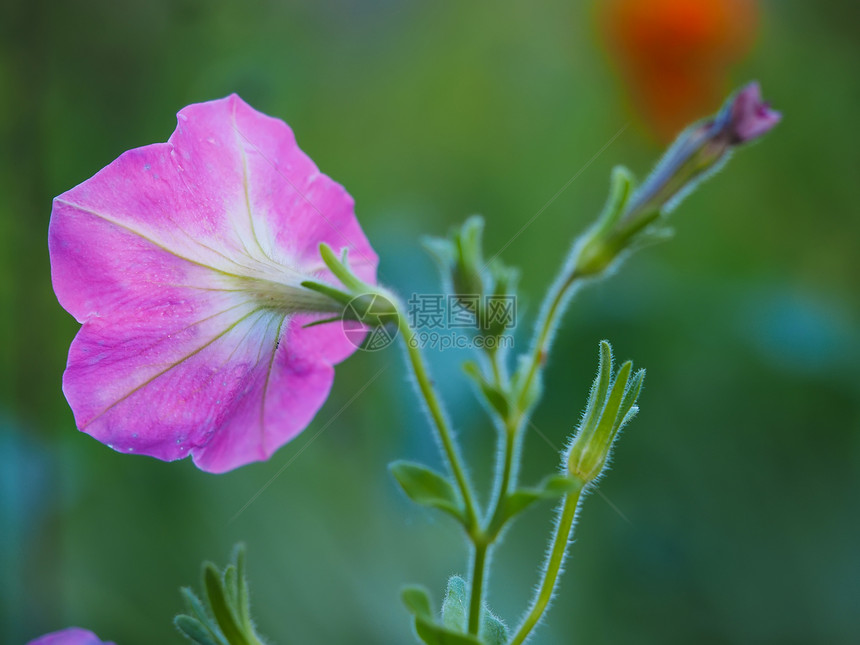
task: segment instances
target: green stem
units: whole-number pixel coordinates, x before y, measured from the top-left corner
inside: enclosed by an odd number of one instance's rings
[[[545,361],[548,351],[552,333],[563,310],[562,305],[569,290],[580,277],[576,272],[572,271],[566,279],[555,282],[545,300],[549,305],[541,309],[544,313],[536,331],[527,375],[522,384],[518,404],[519,409],[524,413],[525,401],[534,380],[539,369]],[[527,417],[523,413],[523,421]]]
[[[558,522],[550,553],[545,564],[543,579],[539,589],[533,601],[529,612],[517,630],[509,645],[521,645],[541,618],[549,603],[554,593],[557,580],[560,573],[568,545],[581,495],[582,488],[566,496]]]
[[[485,577],[486,563],[490,544],[483,541],[477,541],[474,546],[474,549],[470,595],[468,622],[468,633],[477,636],[479,632],[480,628],[483,606],[483,588]]]
[[[431,379],[414,331],[409,324],[407,317],[399,306],[398,311],[398,325],[405,342],[410,363],[421,393],[425,401],[438,434],[443,451],[461,494],[465,507],[468,533],[473,540],[478,524],[474,495],[461,462],[461,458],[440,401]]]
[[[506,423],[505,430],[501,475],[492,509],[485,527],[485,532],[491,544],[497,538],[507,518],[504,517],[505,509],[505,502],[510,491],[512,481],[515,477],[514,466],[519,460],[517,445],[517,423]]]
[[[492,512],[488,517],[487,521],[482,533],[482,540],[476,540],[473,536],[473,541],[475,546],[472,570],[469,615],[468,621],[470,634],[477,635],[479,630],[483,607],[483,591],[486,575],[487,560],[498,532],[493,530],[496,523],[495,518],[502,514],[514,465],[515,437],[509,425],[506,424],[505,440],[500,467],[501,473]],[[500,366],[497,353],[493,352],[490,356],[493,377],[496,385],[500,390],[504,373]]]

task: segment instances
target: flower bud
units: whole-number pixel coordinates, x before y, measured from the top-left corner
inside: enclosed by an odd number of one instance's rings
[[[482,245],[484,219],[478,215],[472,215],[461,226],[452,230],[448,238],[439,238],[431,237],[424,240],[425,247],[438,262],[443,279],[452,293],[460,298],[461,304],[476,316],[480,315],[476,304],[484,294],[484,263]]]
[[[457,299],[460,305],[473,315],[482,335],[496,337],[510,326],[510,320],[497,316],[498,312],[493,310],[494,304],[503,303],[515,293],[519,271],[502,263],[498,258],[493,258],[488,262],[484,261],[483,242],[484,219],[478,215],[472,215],[460,226],[453,229],[448,238],[425,238],[424,246],[438,262],[445,285]]]
[[[712,118],[691,126],[681,134],[652,173],[632,197],[622,224],[630,224],[640,217],[646,216],[655,211],[670,211],[702,180],[718,169],[727,160],[731,150],[739,145],[755,140],[773,128],[781,119],[781,114],[771,109],[768,103],[763,101],[759,84],[754,80],[727,100],[720,111]]]
[[[604,470],[614,442],[619,432],[638,412],[636,402],[640,393],[645,374],[643,369],[632,374],[632,361],[624,362],[613,379],[611,346],[606,340],[600,343],[600,363],[598,373],[592,387],[587,408],[569,449],[567,462],[569,473],[586,483],[596,480]]]
[[[579,240],[575,251],[574,272],[578,277],[600,276],[627,251],[637,246],[666,237],[671,231],[659,221],[702,181],[721,167],[735,147],[754,140],[766,133],[780,121],[781,115],[763,101],[758,83],[752,82],[728,99],[721,110],[712,118],[691,126],[680,135],[642,185],[633,192],[633,179],[625,168],[617,168],[613,175],[611,194],[606,207],[594,226]]]

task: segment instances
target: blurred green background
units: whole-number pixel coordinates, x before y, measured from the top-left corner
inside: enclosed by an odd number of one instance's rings
[[[117,454],[77,430],[59,387],[67,351],[77,325],[58,305],[51,290],[46,235],[52,197],[87,178],[128,148],[167,139],[182,105],[237,92],[258,109],[289,121],[306,153],[356,197],[358,217],[382,259],[381,275],[402,293],[437,290],[433,264],[418,247],[421,234],[441,234],[474,211],[486,215],[489,253],[501,248],[572,176],[582,173],[504,252],[505,260],[524,269],[518,343],[522,349],[542,293],[572,240],[603,204],[611,166],[622,162],[643,175],[661,152],[606,51],[591,3],[329,1],[321,3],[152,0],[148,2],[11,0],[0,7],[0,470],[2,500],[0,641],[13,644],[70,625],[84,626],[121,645],[182,642],[170,620],[181,607],[178,586],[197,583],[201,560],[225,561],[234,542],[246,541],[255,612],[261,632],[278,644],[412,643],[409,621],[397,598],[402,583],[424,583],[439,596],[450,573],[465,573],[465,550],[454,522],[409,504],[390,479],[385,464],[398,457],[440,463],[397,350],[357,354],[340,367],[332,396],[309,429],[270,460],[219,477],[197,471],[190,462],[167,463]],[[601,492],[587,499],[562,588],[535,643],[856,643],[860,629],[860,272],[856,114],[860,99],[860,10],[854,2],[774,1],[762,4],[755,47],[729,74],[735,86],[756,77],[785,120],[765,141],[742,152],[675,212],[676,239],[638,254],[619,274],[581,293],[564,323],[549,367],[545,400],[533,420],[551,443],[562,445],[583,408],[601,337],[649,371],[640,416],[624,436]],[[496,555],[488,601],[511,623],[525,610],[553,514],[549,505],[524,515]],[[492,429],[458,372],[463,353],[435,352],[431,357],[477,481],[486,495],[495,450]],[[527,440],[523,478],[529,483],[555,468],[559,457],[535,433]],[[336,413],[381,368],[383,374],[335,420]],[[230,519],[272,478],[271,484],[235,521]],[[631,125],[589,165],[589,161],[626,123]]]

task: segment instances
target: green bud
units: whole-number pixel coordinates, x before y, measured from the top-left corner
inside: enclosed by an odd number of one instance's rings
[[[474,302],[476,295],[479,301],[485,292],[484,277],[484,263],[482,245],[484,222],[483,218],[477,215],[472,215],[459,227],[452,229],[448,238],[425,238],[424,245],[438,263],[443,278],[454,295],[465,297],[461,303],[478,315]]]
[[[484,226],[484,221],[481,216],[473,215],[466,220],[459,231],[455,232],[453,239],[456,251],[454,272],[452,274],[452,282],[455,295],[484,295],[484,282],[482,277],[484,265],[482,242]]]
[[[568,452],[568,471],[586,483],[596,480],[604,470],[614,442],[619,432],[638,412],[636,402],[640,393],[645,373],[642,369],[632,374],[632,362],[626,361],[613,378],[612,373],[612,360],[611,345],[603,340],[600,345],[600,360],[598,372],[591,390],[588,405]]]
[[[503,305],[506,299],[515,294],[520,276],[520,271],[516,268],[508,266],[498,259],[493,259],[488,267],[492,284],[492,295],[488,302],[482,300],[483,310],[481,314],[481,325],[482,333],[487,337],[498,337],[509,327],[510,321],[506,316],[500,316],[497,311],[492,310],[496,306]]]

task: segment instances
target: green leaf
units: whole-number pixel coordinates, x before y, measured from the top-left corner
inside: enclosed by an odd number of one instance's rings
[[[250,645],[238,624],[237,619],[228,601],[228,597],[225,591],[223,582],[215,565],[211,563],[204,563],[204,586],[207,598],[213,614],[224,636],[231,645]]]
[[[306,280],[299,283],[303,287],[327,296],[334,300],[343,304],[347,304],[352,300],[353,296],[327,284],[311,280]]]
[[[187,615],[181,614],[174,617],[174,624],[181,633],[188,639],[198,645],[220,645],[220,640],[216,640],[208,629],[196,619]]]
[[[620,425],[626,422],[629,413],[636,403],[640,394],[645,375],[645,369],[639,369],[632,377],[626,391],[616,419],[616,424]]]
[[[421,640],[428,645],[484,645],[479,639],[473,636],[465,634],[453,632],[430,621],[416,617],[415,622],[415,626],[416,632]]]
[[[432,620],[433,614],[432,604],[430,598],[428,590],[422,586],[414,585],[404,587],[401,593],[401,598],[404,604],[410,612],[417,617]]]
[[[325,243],[321,243],[319,246],[320,255],[323,261],[329,269],[341,282],[348,289],[352,291],[362,291],[364,286],[362,282],[352,273],[348,267],[347,256],[343,253],[340,259],[331,247]]]
[[[584,432],[590,432],[596,425],[603,410],[610,383],[612,363],[612,349],[608,341],[602,340],[599,347],[599,368],[590,393],[588,405],[581,426]]]
[[[219,645],[229,645],[221,634],[217,625],[206,610],[202,602],[196,594],[189,587],[183,587],[180,591],[186,603],[189,613],[193,615],[211,634],[217,641]]]
[[[449,578],[447,585],[446,596],[443,602],[442,609],[442,622],[443,626],[457,632],[465,632],[468,616],[466,592],[466,584],[462,577],[454,575]]]
[[[509,636],[508,630],[503,621],[491,613],[489,609],[485,606],[480,633],[481,640],[487,645],[504,645],[508,642]]]
[[[635,180],[631,172],[625,166],[616,166],[612,171],[609,197],[605,206],[597,221],[596,229],[597,235],[607,235],[619,221],[627,205],[635,184]]]
[[[339,315],[316,320],[302,325],[302,328],[309,328],[321,325],[335,322],[339,322],[343,320],[343,315]]]
[[[453,265],[455,252],[451,241],[447,239],[436,237],[428,236],[421,239],[421,244],[429,254],[437,263],[444,280],[450,280],[450,272]]]
[[[502,419],[506,419],[510,408],[506,395],[485,379],[477,363],[473,361],[467,361],[463,363],[463,370],[478,386],[481,393],[491,408],[497,412]]]
[[[190,613],[192,613],[198,617],[201,621],[205,621],[208,619],[208,615],[202,603],[195,593],[189,587],[182,587],[180,592],[186,602],[186,605]]]
[[[522,512],[536,501],[544,499],[555,499],[580,489],[583,483],[576,478],[563,475],[552,475],[543,480],[537,487],[519,489],[508,496],[505,507],[507,519]]]
[[[436,508],[452,515],[465,524],[464,510],[458,494],[448,480],[438,473],[422,465],[405,461],[395,461],[389,465],[390,471],[410,499],[419,504]]]
[[[620,424],[622,419],[619,412],[627,390],[627,386],[632,368],[632,361],[626,361],[619,370],[616,376],[604,408],[595,436],[600,439],[604,439],[605,444],[608,440],[611,444],[611,438],[615,436],[613,429],[617,427],[615,423]]]
[[[459,231],[454,234],[453,240],[455,248],[455,265],[452,275],[452,284],[455,295],[483,295],[484,290],[483,275],[484,263],[482,249],[482,241],[484,226],[484,219],[478,215],[472,215],[464,222]]]
[[[415,631],[419,638],[427,645],[484,645],[481,641],[472,636],[455,632],[434,622],[434,613],[428,591],[422,586],[413,585],[403,589],[401,593],[402,601],[409,611],[415,618]],[[452,582],[456,575],[449,580],[448,590],[450,595],[452,591]],[[459,583],[453,583],[453,592],[457,595]],[[461,593],[465,594],[464,587]]]
[[[247,633],[254,633],[251,617],[250,604],[250,598],[245,570],[245,549],[244,544],[238,543],[234,549],[233,560],[235,564],[237,575],[236,585],[237,583],[236,593],[237,601],[236,606],[241,624]]]
[[[223,578],[223,584],[225,592],[225,596],[230,607],[235,610],[237,606],[238,595],[237,590],[237,575],[235,565],[230,564],[225,568]]]

